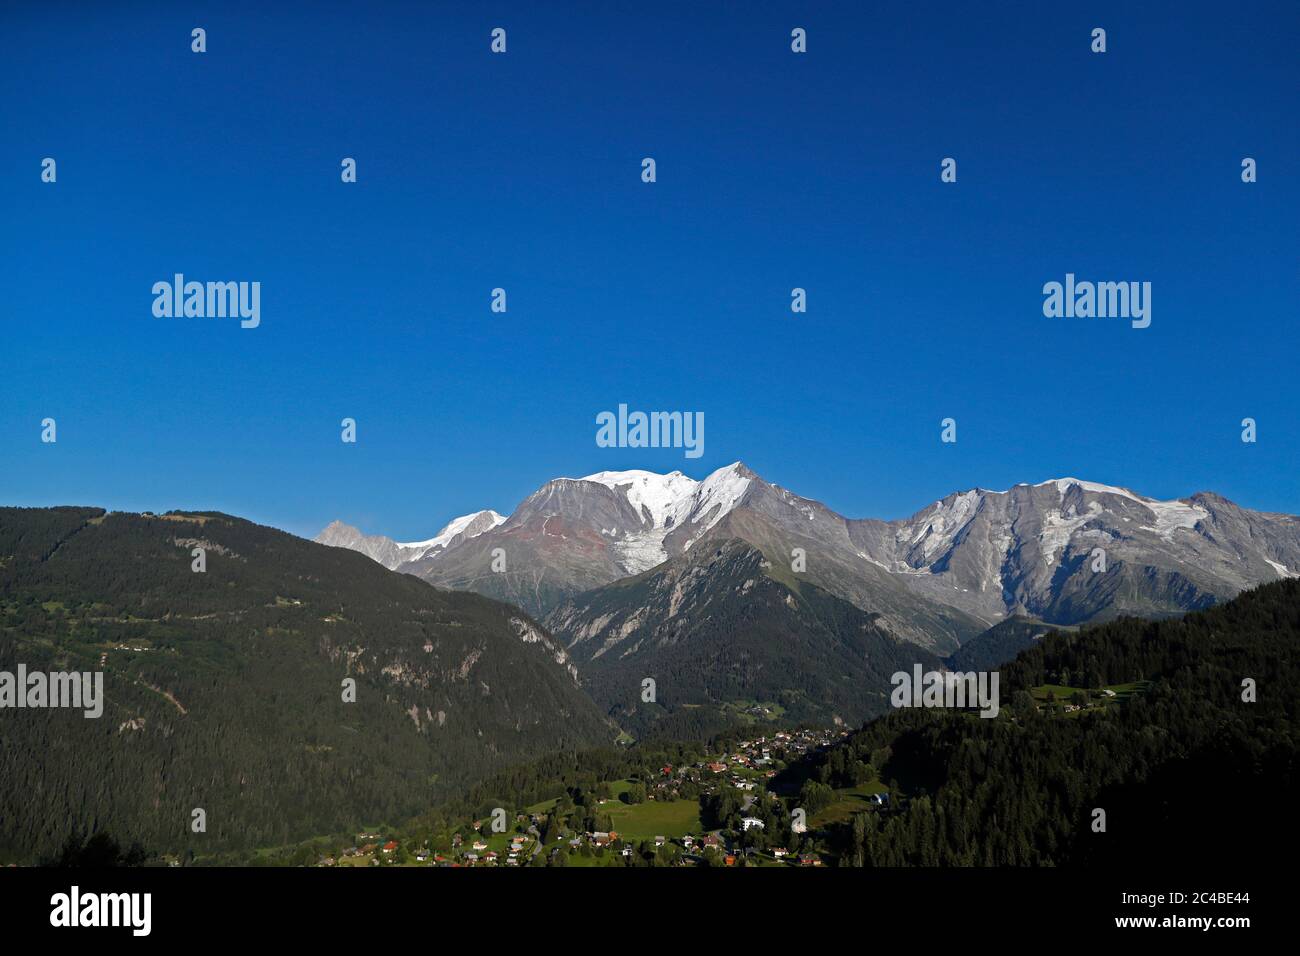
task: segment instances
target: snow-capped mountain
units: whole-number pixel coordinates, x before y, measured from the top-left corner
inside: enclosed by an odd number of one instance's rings
[[[750,484],[750,472],[738,462],[714,472],[702,481],[696,481],[676,471],[663,475],[645,471],[600,472],[578,480],[601,484],[625,498],[642,521],[641,526],[601,529],[601,533],[609,536],[618,561],[628,574],[637,574],[661,563],[669,557],[665,545],[670,533],[683,551],[714,526],[741,500]]]
[[[850,536],[865,556],[908,581],[917,591],[991,620],[1022,613],[1053,623],[1070,624],[1127,613],[1142,615],[1169,613],[1204,607],[1227,599],[1246,588],[1300,572],[1300,517],[1246,510],[1217,495],[1204,492],[1168,502],[1146,497],[1127,489],[1067,477],[995,492],[977,489],[950,495],[901,522],[850,521]]]
[[[406,561],[418,560],[432,555],[443,550],[459,539],[468,539],[490,530],[504,522],[506,517],[492,510],[484,510],[453,519],[434,537],[424,541],[405,543],[397,543],[397,548],[401,549]]]
[[[1124,488],[1065,477],[997,492],[977,489],[954,493],[903,520],[852,519],[768,482],[737,461],[697,481],[679,472],[615,471],[549,481],[523,501],[509,518],[482,511],[461,531],[454,522],[433,540],[403,545],[334,523],[317,540],[360,550],[384,564],[445,587],[473,590],[512,602],[541,617],[579,593],[639,575],[708,542],[740,539],[768,556],[772,576],[809,581],[873,614],[893,634],[945,653],[991,625],[1018,614],[1061,625],[1123,614],[1172,614],[1222,601],[1253,585],[1300,574],[1300,517],[1251,511],[1208,492],[1171,502],[1149,498]]]
[[[506,518],[494,511],[484,510],[453,519],[433,538],[418,542],[400,543],[381,535],[365,535],[356,528],[335,520],[316,536],[315,541],[327,545],[348,548],[362,553],[393,571],[405,563],[437,555],[453,544],[471,538],[504,522]]]
[[[473,590],[509,601],[539,616],[569,596],[652,568],[708,532],[743,498],[753,475],[738,462],[697,481],[677,472],[664,475],[644,471],[604,472],[582,478],[559,478],[549,481],[521,503],[504,523],[472,539],[447,549],[445,557],[416,559],[398,567],[440,586]]]

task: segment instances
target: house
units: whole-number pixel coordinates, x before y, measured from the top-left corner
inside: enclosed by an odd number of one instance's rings
[[[724,861],[726,866],[734,866],[736,862],[736,857],[730,854],[725,856]]]
[[[821,866],[822,862],[819,857],[817,857],[811,854],[805,854],[800,857],[800,865],[805,866]]]
[[[869,798],[871,803],[878,806],[882,806],[888,804],[889,800],[889,793],[875,793]]]
[[[417,850],[415,854],[415,858],[420,862],[424,862],[428,859],[429,855],[428,851],[424,850]]]
[[[603,846],[612,842],[613,837],[611,833],[601,831],[597,831],[591,835],[592,841],[596,846]]]
[[[702,842],[705,847],[719,847],[721,842],[717,836],[711,834],[705,836]]]
[[[724,772],[727,768],[724,763],[712,762],[707,765],[708,769],[715,774]]]
[[[666,844],[667,841],[666,837],[659,835],[654,836],[654,843],[656,847],[660,847]]]
[[[781,847],[772,849],[773,856],[778,859],[781,859],[787,856],[789,852],[787,848]]]
[[[746,817],[742,819],[742,826],[745,831],[755,828],[762,830],[765,829],[765,825],[762,820],[755,817]]]
[[[488,844],[481,839],[475,841],[472,845],[473,850],[480,852],[487,849]]]
[[[394,841],[389,840],[382,848],[383,854],[390,854],[398,848],[398,844]]]

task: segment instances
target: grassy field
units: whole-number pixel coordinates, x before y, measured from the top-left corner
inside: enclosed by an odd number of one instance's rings
[[[576,853],[568,854],[565,861],[567,867],[576,867],[594,868],[622,865],[622,857],[612,850],[607,850],[601,858],[594,855],[586,856]]]
[[[1046,684],[1031,689],[1031,695],[1037,701],[1047,701],[1050,697],[1067,703],[1074,693],[1081,691],[1087,692],[1087,688],[1060,685]],[[1150,681],[1139,681],[1108,686],[1104,689],[1113,691],[1116,697],[1107,699],[1121,701],[1146,691],[1150,685]]]
[[[1092,694],[1088,706],[1065,714],[1065,718],[1078,718],[1088,713],[1095,713],[1128,700],[1147,691],[1151,681],[1138,681],[1108,686],[1103,689],[1113,692],[1114,696],[1108,696]],[[1039,704],[1055,701],[1068,705],[1072,703],[1071,699],[1076,692],[1088,690],[1084,688],[1047,684],[1031,688],[1031,696]]]
[[[623,794],[627,792],[632,786],[634,782],[629,779],[623,779],[610,782],[609,785],[611,796],[614,801],[619,801]]]
[[[785,708],[773,701],[741,700],[723,703],[720,710],[731,721],[753,725],[759,723],[779,720],[785,713]]]
[[[810,827],[815,828],[835,823],[847,822],[854,813],[866,810],[870,807],[869,799],[872,794],[885,792],[889,789],[879,781],[873,781],[853,788],[843,788],[835,790],[835,800],[824,809],[813,815],[808,822]]]
[[[555,807],[558,802],[558,798],[554,798],[525,807],[525,812],[531,814],[549,814]]]
[[[1139,681],[1124,684],[1110,685],[1106,689],[1116,692],[1116,699],[1122,701],[1133,696],[1147,692],[1151,683],[1150,681]]]
[[[609,812],[615,829],[622,839],[640,841],[663,835],[670,839],[689,834],[700,834],[703,829],[699,816],[699,801],[679,800],[675,801],[650,801],[632,806],[611,802],[603,808]]]

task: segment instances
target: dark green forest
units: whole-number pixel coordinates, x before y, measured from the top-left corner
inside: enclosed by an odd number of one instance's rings
[[[1015,658],[1021,651],[1033,646],[1036,637],[1057,630],[1074,630],[1058,628],[1024,616],[1014,616],[998,623],[970,640],[946,658],[944,662],[953,671],[990,670]]]
[[[0,710],[0,863],[56,856],[72,837],[106,832],[124,846],[138,843],[152,853],[206,853],[287,844],[317,834],[411,818],[495,771],[552,750],[587,748],[612,741],[616,733],[543,644],[522,641],[513,621],[526,620],[515,608],[469,593],[443,592],[415,578],[391,573],[365,557],[212,512],[144,517],[86,508],[0,509],[0,670],[103,671],[107,704],[98,720],[67,709]],[[192,547],[207,548],[205,573],[192,572]],[[356,703],[342,702],[342,680],[357,681]],[[206,833],[192,832],[193,809],[206,812]]]
[[[989,721],[966,713],[908,710],[878,720],[795,771],[832,787],[849,785],[872,773],[896,782],[899,798],[888,811],[860,813],[825,836],[845,865],[1137,866],[1144,862],[1232,862],[1266,851],[1288,860],[1296,845],[1297,767],[1296,706],[1300,696],[1300,581],[1284,580],[1243,594],[1230,603],[1176,620],[1149,621],[1128,619],[1045,638],[1001,669],[1002,713]],[[1103,686],[1150,680],[1146,690],[1119,705],[1065,712],[1063,704],[1036,706],[1029,690],[1043,684],[1076,686],[1095,696]],[[1258,700],[1243,702],[1243,679],[1254,679]],[[1095,808],[1105,810],[1106,832],[1093,832]]]

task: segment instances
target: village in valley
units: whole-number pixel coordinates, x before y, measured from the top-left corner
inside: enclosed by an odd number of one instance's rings
[[[875,781],[839,792],[811,780],[789,793],[779,792],[775,782],[780,771],[810,752],[827,748],[849,732],[835,728],[780,731],[744,740],[685,766],[663,765],[634,776],[573,791],[527,807],[503,808],[436,833],[366,831],[357,835],[356,844],[317,859],[319,866],[436,866],[440,867],[603,866],[821,866],[831,862],[818,846],[818,827],[846,820],[855,812],[888,810],[888,789]]]

